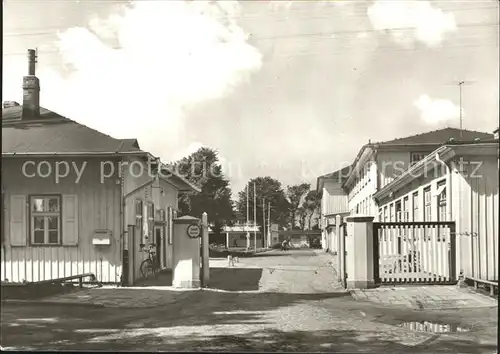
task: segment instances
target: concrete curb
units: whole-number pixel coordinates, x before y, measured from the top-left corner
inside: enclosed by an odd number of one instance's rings
[[[57,301],[29,300],[25,300],[9,299],[7,300],[2,300],[2,305],[31,305],[38,306],[42,305],[49,306],[59,306],[80,307],[103,308],[107,307],[101,303],[92,303],[61,301]]]

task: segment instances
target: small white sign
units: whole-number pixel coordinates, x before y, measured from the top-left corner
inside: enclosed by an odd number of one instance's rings
[[[196,238],[200,236],[201,232],[201,230],[199,226],[197,225],[189,225],[187,229],[187,233],[190,238]]]

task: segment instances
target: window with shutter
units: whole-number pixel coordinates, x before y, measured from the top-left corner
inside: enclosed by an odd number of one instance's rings
[[[77,246],[79,238],[79,219],[78,215],[79,211],[78,196],[76,195],[62,195],[62,244],[65,246]]]
[[[36,195],[34,196],[30,196],[30,207],[29,211],[30,215],[30,229],[31,245],[57,245],[61,244],[61,197],[58,195]]]
[[[10,246],[27,246],[27,197],[24,195],[12,195],[10,199],[10,206],[9,210],[10,218]]]

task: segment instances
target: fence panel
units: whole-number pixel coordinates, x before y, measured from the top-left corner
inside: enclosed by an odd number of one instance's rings
[[[385,284],[398,284],[419,283],[442,284],[456,282],[455,243],[455,222],[390,222],[388,223],[373,223],[375,282]]]

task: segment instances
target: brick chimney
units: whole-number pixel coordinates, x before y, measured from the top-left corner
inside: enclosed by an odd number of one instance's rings
[[[40,88],[39,79],[35,75],[36,53],[34,49],[28,49],[28,75],[23,77],[23,96],[22,119],[38,119],[40,116]]]

